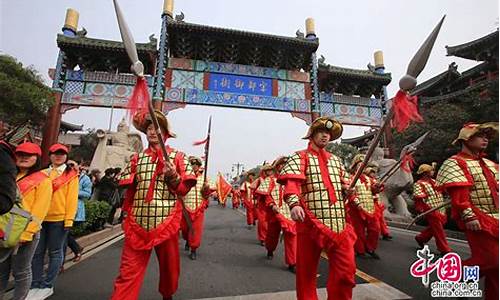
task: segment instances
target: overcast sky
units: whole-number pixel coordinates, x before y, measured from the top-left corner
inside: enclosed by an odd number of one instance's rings
[[[229,0],[176,0],[174,10],[175,15],[184,12],[186,22],[289,36],[294,36],[297,28],[304,32],[304,22],[307,17],[313,17],[316,21],[316,31],[320,41],[318,53],[324,55],[328,64],[365,70],[368,62],[373,62],[373,51],[384,50],[386,70],[393,74],[393,81],[388,88],[390,95],[396,92],[398,79],[405,73],[408,61],[442,16],[446,14],[446,19],[426,68],[419,78],[421,82],[445,70],[452,61],[456,62],[461,72],[475,65],[476,63],[453,57],[446,57],[445,45],[456,45],[478,38],[495,30],[498,26],[498,4],[496,0],[441,0],[397,1],[380,0],[376,1],[264,0],[243,1]],[[209,115],[213,115],[213,134],[209,170],[209,175],[214,176],[217,171],[230,172],[233,164],[239,162],[250,168],[262,162],[304,147],[307,143],[300,139],[308,129],[301,119],[292,118],[290,114],[237,109],[192,106],[169,113],[169,118],[179,138],[170,141],[171,145],[189,154],[201,155],[203,149],[190,146],[192,142],[204,138]],[[52,0],[48,1],[0,0],[0,51],[14,56],[25,65],[33,65],[48,81],[47,69],[55,66],[58,50],[56,43],[56,34],[61,32],[66,9],[73,8],[80,12],[79,28],[86,27],[89,37],[116,40],[120,38],[111,0]],[[136,41],[147,42],[150,34],[159,35],[163,0],[121,0],[120,4]],[[85,128],[108,128],[110,109],[81,108],[63,114],[63,120],[78,124],[84,124]],[[360,136],[366,128],[348,126],[344,132],[344,137]],[[112,128],[116,128],[124,111],[115,111]]]

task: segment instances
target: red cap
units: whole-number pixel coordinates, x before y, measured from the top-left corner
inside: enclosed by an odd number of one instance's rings
[[[57,144],[52,145],[49,149],[49,153],[53,153],[58,151],[62,151],[66,153],[67,155],[69,152],[69,151],[67,147],[65,145],[57,143]]]
[[[30,154],[34,154],[40,156],[42,155],[42,152],[40,147],[36,144],[29,142],[24,142],[16,147],[15,152],[16,153],[21,153],[19,152]]]

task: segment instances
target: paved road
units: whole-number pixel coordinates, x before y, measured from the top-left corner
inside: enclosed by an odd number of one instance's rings
[[[197,262],[187,259],[187,253],[181,248],[181,270],[180,287],[174,299],[194,299],[291,291],[295,289],[294,275],[285,269],[281,243],[272,262],[265,259],[266,250],[256,243],[255,230],[247,230],[242,212],[227,208],[223,209],[216,205],[211,205],[207,211],[205,229],[202,246],[199,250]],[[356,279],[358,284],[355,294],[358,299],[379,299],[374,296],[377,290],[388,292],[386,299],[398,299],[407,298],[404,294],[416,299],[425,299],[430,298],[418,279],[411,278],[408,270],[415,257],[415,243],[413,239],[414,234],[401,230],[393,229],[394,241],[380,241],[379,253],[381,257],[379,261],[367,258],[357,258],[358,272]],[[123,240],[119,241],[68,269],[58,279],[55,295],[49,299],[107,299],[112,291],[113,281],[117,274]],[[140,299],[162,299],[157,290],[158,268],[155,255],[152,256],[141,292]],[[319,267],[318,287],[325,287],[327,276],[327,262],[323,259]],[[460,254],[462,258],[467,257],[468,247],[462,243],[452,243],[452,248]],[[183,249],[183,241],[179,245]],[[290,292],[288,297],[294,293]]]

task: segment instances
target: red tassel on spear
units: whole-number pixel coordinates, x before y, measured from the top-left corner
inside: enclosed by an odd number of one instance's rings
[[[431,51],[446,16],[443,17],[419,49],[408,65],[407,74],[400,79],[399,83],[400,89],[393,100],[392,105],[388,113],[377,134],[373,140],[365,156],[365,158],[356,172],[350,184],[349,189],[353,188],[366,167],[388,124],[391,123],[400,132],[405,130],[409,125],[411,121],[422,122],[422,117],[418,114],[417,98],[407,93],[415,87],[417,83],[416,77],[421,73],[427,62]]]

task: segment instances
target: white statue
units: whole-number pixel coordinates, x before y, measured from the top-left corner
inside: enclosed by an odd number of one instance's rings
[[[109,132],[107,133],[102,129],[97,130],[97,137],[99,138],[99,142],[96,148],[91,164],[90,169],[98,169],[103,172],[108,168],[116,168],[118,167],[124,169],[127,164],[130,160],[131,156],[135,153],[141,152],[143,148],[141,137],[138,133],[130,133],[125,119],[122,119],[117,128],[117,132]]]
[[[389,219],[404,219],[411,218],[411,214],[408,209],[408,204],[406,192],[413,184],[413,175],[404,171],[400,168],[398,169],[385,183],[385,189],[380,195],[380,199],[384,204],[386,208],[384,212],[384,216]],[[376,148],[372,157],[372,161],[377,165],[379,177],[382,176],[390,170],[393,165],[397,163],[397,160],[384,158],[384,152],[382,148]],[[394,213],[389,212],[390,208]]]

